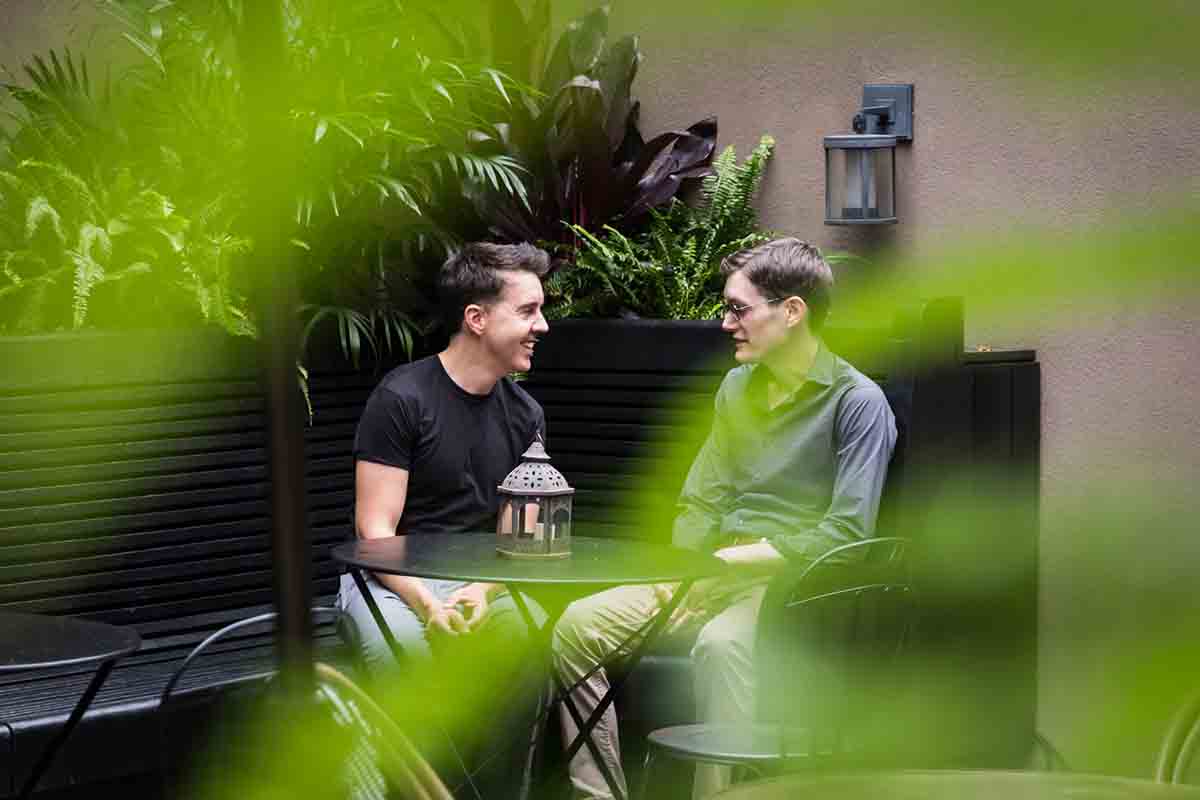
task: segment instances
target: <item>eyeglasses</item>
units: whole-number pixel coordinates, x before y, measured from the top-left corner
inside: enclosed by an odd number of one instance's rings
[[[783,298],[774,298],[758,303],[741,306],[734,305],[727,302],[722,303],[715,312],[714,319],[724,320],[728,316],[732,315],[736,321],[741,321],[747,311],[756,307],[780,302]]]

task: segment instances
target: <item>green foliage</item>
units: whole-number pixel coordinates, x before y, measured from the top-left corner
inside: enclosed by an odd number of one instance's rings
[[[241,0],[95,0],[110,14],[135,60],[98,87],[87,61],[64,52],[34,58],[21,82],[4,86],[16,103],[15,122],[0,151],[0,331],[29,333],[65,329],[214,324],[238,335],[256,334],[249,300],[255,268],[250,216],[246,95],[238,50],[242,21]],[[283,3],[288,86],[278,88],[288,100],[279,147],[295,165],[285,185],[294,213],[289,223],[306,337],[325,324],[337,329],[346,356],[357,363],[364,349],[411,352],[413,338],[423,327],[420,271],[464,239],[459,219],[444,210],[458,198],[484,192],[525,201],[522,165],[487,145],[532,90],[493,67],[452,55],[430,31],[437,21],[419,9],[384,0],[344,3],[333,0],[288,0]]]
[[[591,316],[637,316],[674,319],[712,319],[721,301],[720,263],[728,254],[770,240],[770,234],[759,230],[753,202],[776,142],[765,135],[745,162],[739,163],[733,147],[727,147],[714,162],[713,174],[704,179],[695,207],[676,199],[664,209],[650,211],[650,223],[639,233],[627,234],[607,225],[598,236],[578,225],[570,226],[581,242],[572,267],[558,271],[546,282],[552,318]]]
[[[577,238],[562,224],[564,220],[598,234],[606,224],[627,232],[644,224],[649,210],[667,204],[688,180],[709,174],[717,135],[716,119],[706,119],[683,130],[668,131],[644,141],[638,126],[640,105],[630,93],[642,58],[638,36],[609,37],[609,6],[603,5],[569,22],[550,48],[549,3],[537,0],[528,16],[511,0],[490,0],[491,46],[490,57],[498,65],[528,78],[539,90],[513,106],[512,120],[483,143],[493,152],[507,154],[524,167],[524,193],[486,191],[470,197],[479,235],[502,241],[577,244]],[[462,52],[481,52],[482,31],[469,32],[472,18],[489,19],[477,12],[455,22],[459,29],[451,36]]]

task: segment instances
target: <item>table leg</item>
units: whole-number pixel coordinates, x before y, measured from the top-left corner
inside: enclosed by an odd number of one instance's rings
[[[530,800],[534,786],[534,777],[544,745],[544,720],[551,710],[556,693],[551,683],[554,679],[553,665],[549,660],[553,629],[568,602],[550,603],[546,597],[540,605],[547,614],[547,620],[539,627],[526,602],[517,587],[509,587],[509,592],[530,633],[531,643],[537,652],[547,653],[547,665],[544,689],[539,692],[524,761],[518,795],[518,800]]]
[[[613,701],[617,692],[623,684],[632,668],[638,663],[649,645],[657,638],[691,585],[692,581],[683,581],[665,606],[660,609],[649,629],[626,661],[628,668],[623,675],[611,682],[609,689],[589,718],[585,722],[580,734],[567,750],[568,764],[583,744],[580,739],[586,736],[590,739],[590,734],[608,707]]]
[[[38,783],[92,702],[116,663],[116,658],[103,663],[93,677],[83,695],[78,702],[66,722],[43,752],[23,786],[18,796],[20,800],[24,800],[31,796]]]
[[[641,638],[625,662],[628,668],[624,675],[611,682],[609,689],[588,719],[583,720],[569,693],[579,684],[565,687],[558,683],[551,652],[553,627],[567,604],[563,602],[554,614],[547,608],[550,617],[542,628],[538,628],[516,586],[509,589],[532,635],[537,637],[545,652],[551,682],[558,690],[551,689],[547,701],[552,702],[555,693],[564,704],[579,730],[576,736],[567,746],[565,761],[568,765],[582,747],[587,746],[615,800],[624,800],[625,796],[590,735],[615,697],[629,672],[640,660],[648,646],[656,639],[691,586],[691,580],[681,582],[667,604],[661,608],[648,624],[633,634],[615,650],[609,661],[598,664],[582,678],[581,682],[613,660],[624,651],[630,641]],[[531,744],[530,755],[527,759],[527,773],[531,772],[533,753],[540,750],[543,740],[541,721],[545,709],[540,701]],[[521,800],[528,798],[533,779],[528,773],[522,784]]]
[[[395,638],[376,602],[360,570],[351,568],[350,573],[373,618],[392,654],[398,664],[402,664],[406,657]]]

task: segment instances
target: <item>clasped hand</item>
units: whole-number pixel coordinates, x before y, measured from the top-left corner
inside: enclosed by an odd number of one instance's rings
[[[431,608],[425,622],[427,631],[441,635],[456,636],[471,632],[481,623],[487,612],[489,604],[489,585],[480,583],[473,583],[462,587],[450,594],[442,604]]]
[[[765,541],[726,547],[715,551],[714,555],[738,570],[735,576],[728,575],[696,581],[674,611],[667,625],[667,633],[671,634],[704,622],[752,586],[762,582],[763,576],[776,570],[786,563],[786,559],[769,543]],[[671,591],[663,586],[655,586],[654,590],[660,607],[664,606],[670,601]]]

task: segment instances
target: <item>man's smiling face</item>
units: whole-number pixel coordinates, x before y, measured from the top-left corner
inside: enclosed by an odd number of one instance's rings
[[[540,279],[532,272],[516,270],[505,270],[500,273],[504,281],[504,288],[496,300],[487,304],[487,323],[481,337],[486,349],[507,372],[526,372],[531,370],[534,347],[538,338],[549,330],[542,313],[544,295]]]

